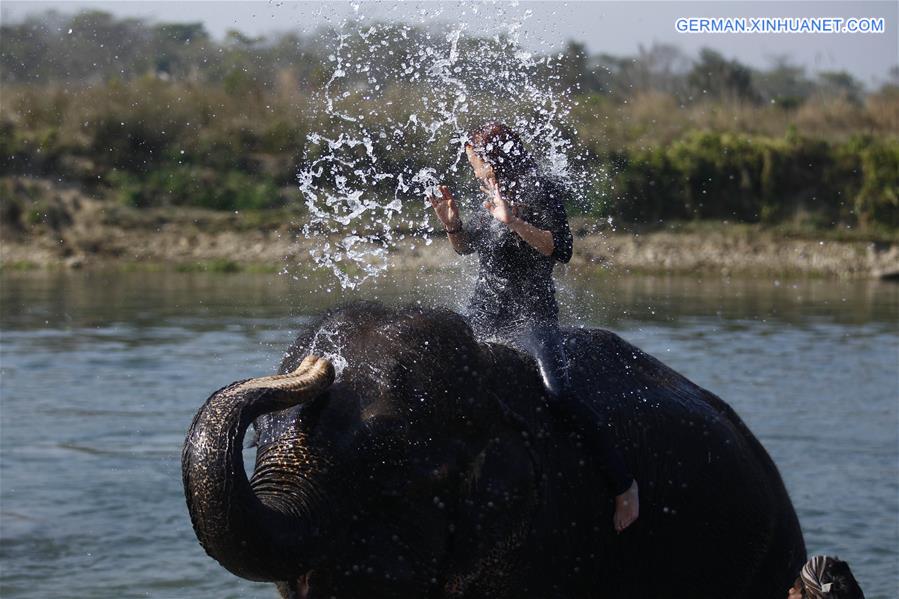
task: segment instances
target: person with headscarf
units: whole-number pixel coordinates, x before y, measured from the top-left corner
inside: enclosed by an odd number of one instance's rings
[[[788,599],[864,599],[864,594],[846,562],[836,557],[819,555],[811,558],[803,567],[793,586],[788,591]]]
[[[478,338],[502,340],[534,356],[551,401],[548,406],[588,444],[615,497],[614,528],[620,533],[637,519],[639,512],[638,485],[608,435],[608,426],[594,410],[574,396],[568,378],[568,361],[558,323],[558,307],[552,273],[555,264],[568,262],[572,254],[572,238],[564,203],[569,193],[564,185],[544,175],[516,132],[504,124],[491,122],[470,132],[465,147],[467,157],[486,197],[486,201],[463,223],[458,205],[447,187],[440,186],[437,194],[430,195],[430,201],[455,251],[460,254],[478,253],[478,277],[467,310],[467,318]]]

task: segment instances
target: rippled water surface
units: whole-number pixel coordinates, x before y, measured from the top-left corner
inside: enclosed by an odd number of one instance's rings
[[[13,597],[274,597],[273,587],[238,580],[204,555],[191,530],[181,488],[179,454],[183,436],[195,411],[211,391],[233,380],[272,371],[284,349],[307,316],[337,301],[331,294],[311,291],[312,285],[270,275],[27,273],[3,275],[0,283],[2,350],[0,357],[0,450],[0,596]],[[810,553],[836,553],[850,562],[869,598],[896,597],[899,564],[899,286],[866,282],[803,282],[583,277],[564,281],[560,293],[569,321],[610,328],[724,398],[744,417],[778,463],[800,516]],[[427,301],[464,295],[452,279],[418,277],[363,290],[385,301]]]

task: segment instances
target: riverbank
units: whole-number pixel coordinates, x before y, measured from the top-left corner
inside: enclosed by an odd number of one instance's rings
[[[312,264],[308,252],[319,240],[307,240],[300,234],[302,214],[288,209],[238,213],[187,208],[135,209],[87,196],[78,188],[63,188],[48,182],[30,182],[32,191],[40,189],[41,201],[28,203],[16,214],[8,208],[12,203],[5,197],[0,236],[0,269],[9,270],[76,268],[113,268],[163,270],[254,271],[279,271],[286,265]],[[859,232],[803,231],[747,225],[696,223],[642,231],[617,231],[606,224],[576,217],[571,224],[577,240],[571,268],[617,272],[662,273],[705,273],[726,276],[803,276],[853,278],[886,278],[899,275],[899,240],[888,235],[866,237]],[[432,245],[421,243],[396,248],[391,254],[394,268],[433,271],[459,259],[440,239]]]

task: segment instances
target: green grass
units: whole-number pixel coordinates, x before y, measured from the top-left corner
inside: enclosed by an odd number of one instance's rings
[[[19,261],[0,262],[0,271],[9,272],[23,272],[37,270],[41,267],[37,264],[27,260],[17,260]]]
[[[615,232],[621,234],[666,232],[674,234],[695,235],[717,235],[739,237],[747,237],[768,236],[774,240],[783,239],[841,242],[866,242],[899,243],[899,231],[883,226],[870,226],[863,229],[843,226],[828,228],[817,226],[811,223],[795,222],[769,224],[711,221],[675,221],[653,224],[615,224]],[[589,229],[590,217],[573,217],[572,228],[585,227]],[[608,226],[599,230],[608,231]]]
[[[214,260],[195,262],[177,264],[174,269],[179,272],[200,272],[223,273],[237,273],[244,269],[240,263],[227,259],[214,259]]]

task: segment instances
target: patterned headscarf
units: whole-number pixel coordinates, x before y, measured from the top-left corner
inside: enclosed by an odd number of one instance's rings
[[[800,577],[805,588],[805,596],[814,599],[827,599],[830,595],[832,582],[823,583],[821,578],[824,573],[827,566],[837,560],[828,556],[813,556],[803,567],[800,574]]]

